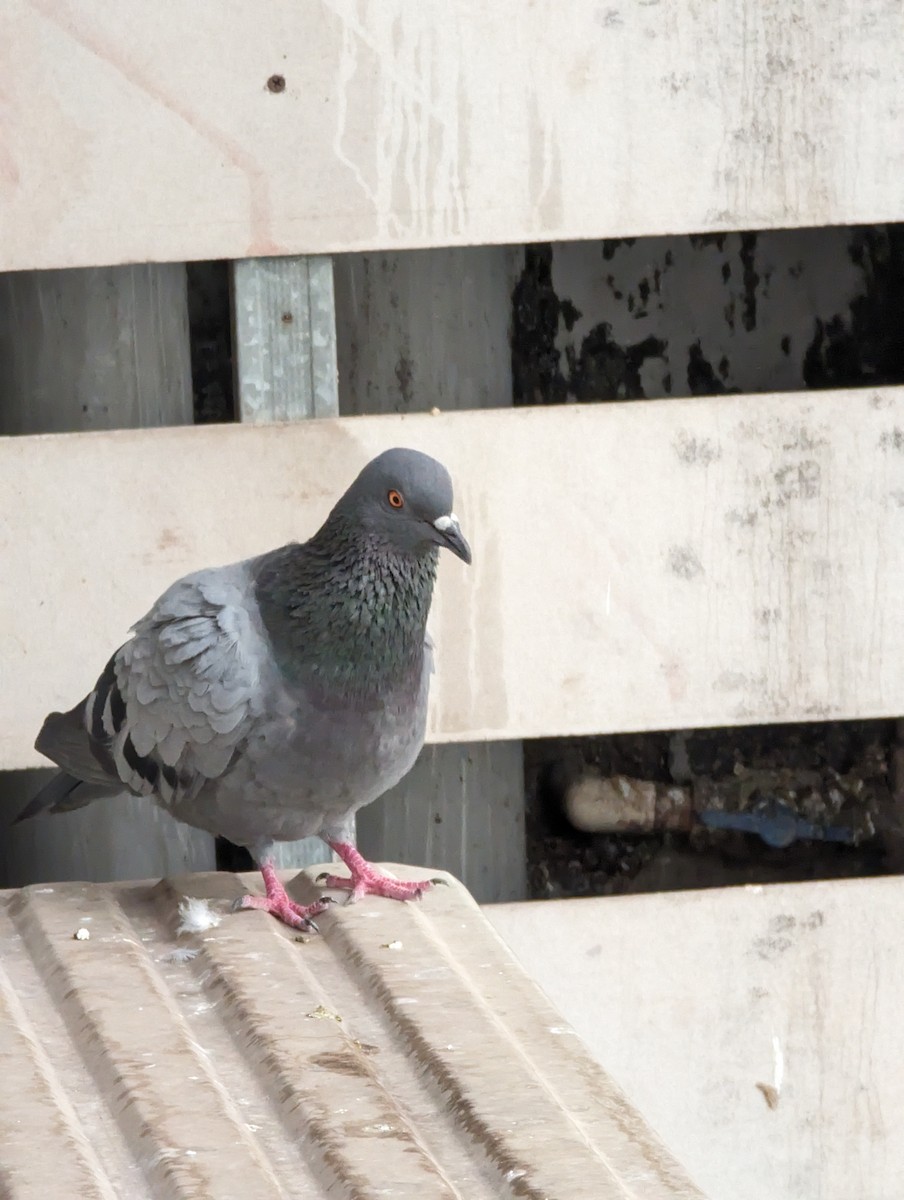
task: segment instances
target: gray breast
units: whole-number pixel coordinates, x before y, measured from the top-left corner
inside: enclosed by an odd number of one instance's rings
[[[336,825],[387,791],[411,769],[423,744],[432,658],[428,645],[425,649],[419,680],[415,684],[388,690],[378,703],[363,706],[313,698],[305,692],[293,694],[282,684],[270,694],[263,713],[232,768],[218,780],[208,782],[191,802],[175,813],[179,818],[245,845],[262,840],[292,840],[318,834],[325,825]]]

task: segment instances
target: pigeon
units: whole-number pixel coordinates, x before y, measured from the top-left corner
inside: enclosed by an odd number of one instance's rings
[[[261,870],[266,895],[244,895],[235,907],[265,910],[293,928],[310,928],[329,900],[303,906],[290,899],[274,868],[274,843],[319,835],[347,866],[350,877],[325,876],[327,889],[347,889],[351,901],[368,894],[403,900],[418,898],[435,881],[396,881],[365,860],[354,844],[354,813],[391,788],[411,769],[424,741],[433,646],[426,628],[441,547],[469,564],[472,556],[454,511],[452,481],[443,465],[417,450],[389,449],[365,466],[310,541],[283,546],[255,558],[187,575],[166,590],[110,659],[89,695],[68,712],[48,715],[34,745],[62,769],[19,815],[20,821],[43,811],[64,812],[119,792],[151,797],[174,818],[248,848]]]

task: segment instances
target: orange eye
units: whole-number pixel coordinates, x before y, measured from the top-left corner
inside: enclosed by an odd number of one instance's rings
[[[402,508],[404,505],[404,500],[400,492],[392,488],[388,493],[387,499],[391,507],[398,509]]]

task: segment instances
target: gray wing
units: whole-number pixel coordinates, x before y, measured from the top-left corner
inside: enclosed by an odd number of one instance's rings
[[[84,722],[95,756],[134,793],[157,796],[166,804],[195,795],[204,782],[222,776],[259,715],[269,650],[259,623],[251,580],[244,562],[235,566],[193,574],[175,583],[133,628],[133,637],[118,650],[85,703]]]

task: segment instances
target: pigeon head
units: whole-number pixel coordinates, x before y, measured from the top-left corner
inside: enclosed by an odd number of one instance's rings
[[[353,520],[400,551],[413,554],[423,553],[435,547],[446,547],[466,563],[471,563],[471,552],[452,509],[453,491],[450,476],[441,464],[426,454],[410,449],[395,448],[384,452],[365,466],[336,507],[336,512]]]

